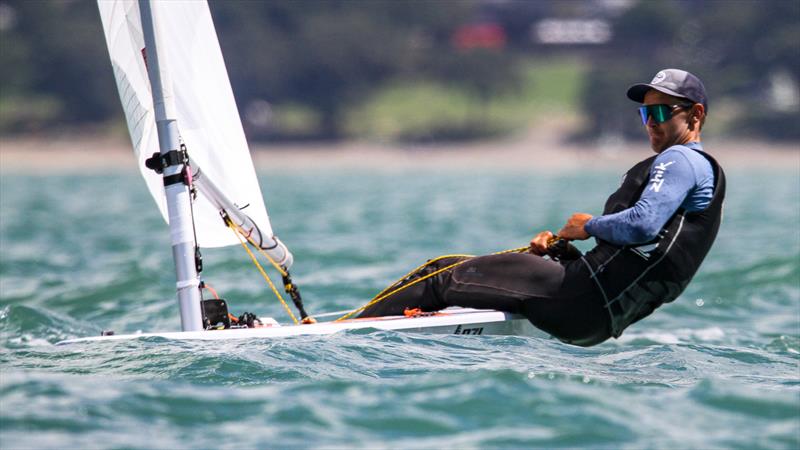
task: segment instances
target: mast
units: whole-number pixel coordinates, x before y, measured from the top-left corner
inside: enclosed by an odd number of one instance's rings
[[[145,44],[147,69],[153,100],[160,153],[163,161],[168,161],[168,165],[163,170],[164,188],[166,196],[172,250],[176,274],[176,284],[182,331],[203,331],[198,269],[195,257],[196,246],[192,222],[191,195],[184,175],[185,163],[184,159],[176,156],[181,154],[172,85],[168,72],[161,67],[159,54],[157,38],[157,24],[151,8],[150,0],[138,0]]]

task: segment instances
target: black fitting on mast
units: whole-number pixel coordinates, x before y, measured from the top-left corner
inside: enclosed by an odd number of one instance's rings
[[[202,255],[200,249],[200,247],[196,245],[195,248],[195,256],[194,254],[195,261],[195,265],[197,273],[199,274],[202,272],[203,268],[203,260]]]
[[[159,174],[162,174],[165,169],[171,166],[188,163],[188,158],[185,146],[181,145],[181,150],[171,150],[165,154],[155,153],[149,158],[145,160],[145,166]]]
[[[179,150],[171,150],[164,154],[159,153],[155,153],[149,158],[145,160],[145,166],[159,174],[163,174],[164,170],[169,167],[183,164],[188,166],[189,161],[187,149],[185,144],[181,144]],[[180,183],[188,184],[185,179],[185,174],[177,174],[164,177],[163,182],[165,187],[173,184]]]

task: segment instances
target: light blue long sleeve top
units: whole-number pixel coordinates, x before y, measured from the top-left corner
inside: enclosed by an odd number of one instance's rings
[[[681,208],[691,212],[704,210],[710,203],[713,194],[714,176],[711,164],[704,156],[694,150],[703,150],[700,142],[691,142],[684,145],[677,145],[667,148],[656,157],[650,170],[650,177],[647,186],[636,203],[631,207],[617,213],[594,217],[585,224],[584,229],[591,235],[617,245],[629,245],[649,242],[654,239],[672,215]]]

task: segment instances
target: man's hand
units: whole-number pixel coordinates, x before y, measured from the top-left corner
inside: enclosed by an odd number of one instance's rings
[[[542,231],[533,238],[530,242],[531,249],[530,252],[536,255],[541,256],[547,255],[548,241],[553,238],[554,234],[550,231]]]
[[[564,239],[571,240],[583,240],[587,239],[591,236],[585,231],[584,226],[593,216],[585,213],[574,213],[567,221],[563,228],[558,232],[558,236]]]
[[[593,216],[589,214],[581,213],[574,213],[568,220],[562,229],[558,232],[558,236],[563,239],[570,240],[585,240],[591,236],[584,230],[584,226]],[[536,255],[543,256],[548,255],[548,243],[555,235],[550,231],[542,231],[533,238],[530,242],[531,249],[530,252]]]

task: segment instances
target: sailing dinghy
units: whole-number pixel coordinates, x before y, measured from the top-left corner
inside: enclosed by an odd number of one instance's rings
[[[300,295],[289,274],[293,261],[292,254],[273,232],[244,134],[208,5],[205,1],[97,0],[114,74],[139,168],[150,192],[169,227],[177,281],[176,285],[182,331],[117,335],[105,333],[101,336],[65,340],[60,343],[116,340],[146,337],[211,340],[279,337],[328,334],[355,329],[372,329],[451,334],[488,335],[543,335],[523,317],[497,311],[462,308],[449,308],[437,313],[317,322],[305,312]],[[300,323],[283,302],[295,324],[282,325],[272,318],[237,318],[228,313],[225,299],[203,299],[202,264],[200,249],[239,244],[262,253],[282,276],[285,288],[300,313]]]

